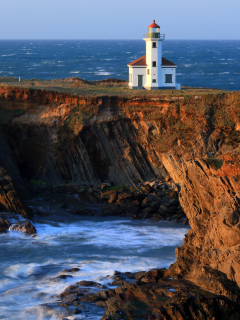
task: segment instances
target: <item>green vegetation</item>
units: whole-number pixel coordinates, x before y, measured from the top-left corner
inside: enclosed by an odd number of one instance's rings
[[[31,181],[30,179],[30,183],[35,185],[39,185],[39,186],[43,185],[47,186],[49,184],[45,182],[40,180],[36,180],[32,179]]]
[[[107,187],[106,190],[108,191],[117,190],[118,191],[123,190],[127,191],[130,189],[128,187],[124,186],[110,186],[112,187]]]
[[[87,105],[81,106],[83,105],[76,105],[70,112],[67,119],[65,121],[64,125],[69,129],[75,133],[77,133],[81,130],[82,126],[87,125],[89,121],[89,120],[92,116],[97,115],[99,108],[97,105]]]
[[[203,161],[205,161],[212,169],[217,170],[221,168],[224,162],[224,160],[223,159],[211,158],[204,158]]]
[[[190,97],[194,95],[203,95],[211,93],[220,94],[227,92],[226,90],[222,90],[205,88],[199,88],[183,87],[182,90],[136,90],[132,90],[128,88],[128,83],[126,82],[117,80],[87,81],[77,78],[58,79],[50,80],[33,79],[29,80],[25,80],[23,79],[19,82],[18,78],[4,77],[0,77],[0,86],[7,85],[17,87],[33,89],[39,89],[79,95],[86,96],[97,96],[101,95],[124,96],[153,96],[166,95],[170,98],[174,96],[188,95],[185,97]]]

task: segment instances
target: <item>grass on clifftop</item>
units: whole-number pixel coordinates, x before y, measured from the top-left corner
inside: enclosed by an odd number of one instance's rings
[[[95,115],[97,115],[99,109],[97,105],[86,105],[84,106],[76,105],[70,112],[67,119],[65,121],[64,125],[65,129],[69,129],[72,131],[76,134],[78,134],[82,127],[83,126],[88,124],[88,120]]]
[[[180,90],[132,90],[128,88],[126,81],[114,79],[105,80],[97,81],[87,81],[77,78],[56,79],[52,80],[47,80],[35,79],[27,80],[23,79],[19,82],[18,78],[4,77],[0,77],[0,86],[12,86],[16,87],[34,89],[38,89],[59,92],[63,93],[74,94],[84,96],[98,96],[102,95],[119,96],[142,96],[140,97],[149,96],[157,96],[161,95],[176,96],[185,94],[190,95],[201,95],[206,94],[213,93],[217,94],[227,92],[226,90],[222,90],[206,88],[198,88],[184,87]]]

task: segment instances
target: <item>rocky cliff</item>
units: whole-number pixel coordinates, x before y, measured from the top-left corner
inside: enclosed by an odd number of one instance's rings
[[[0,95],[2,151],[0,157],[0,164],[6,168],[17,185],[33,179],[56,185],[65,181],[81,185],[96,185],[107,179],[118,185],[132,185],[147,180],[171,177],[179,187],[181,204],[189,220],[191,228],[185,239],[182,247],[176,249],[177,261],[169,270],[168,274],[191,280],[205,289],[218,294],[224,294],[235,300],[239,299],[240,270],[239,265],[240,236],[239,203],[240,115],[240,93],[175,96],[171,95],[135,97],[128,98],[123,96],[74,96],[67,94],[45,91],[5,87],[0,87]]]

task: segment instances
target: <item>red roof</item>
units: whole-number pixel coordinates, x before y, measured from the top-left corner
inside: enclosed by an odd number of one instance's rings
[[[162,58],[162,64],[160,65],[165,66],[175,66],[177,65],[172,62],[168,60],[163,57]]]
[[[152,24],[147,27],[149,28],[160,28],[160,26],[155,23],[155,21],[154,19]]]
[[[147,66],[146,61],[146,55],[143,56],[129,63],[128,65],[133,66]]]
[[[147,66],[146,61],[146,55],[143,56],[127,64],[130,66]],[[162,58],[162,62],[161,66],[175,66],[177,65],[172,62],[168,60],[163,57]]]

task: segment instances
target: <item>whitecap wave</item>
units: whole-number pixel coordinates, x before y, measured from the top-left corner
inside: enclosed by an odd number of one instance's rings
[[[96,75],[102,76],[102,75],[106,76],[114,74],[115,73],[109,72],[95,72]]]

